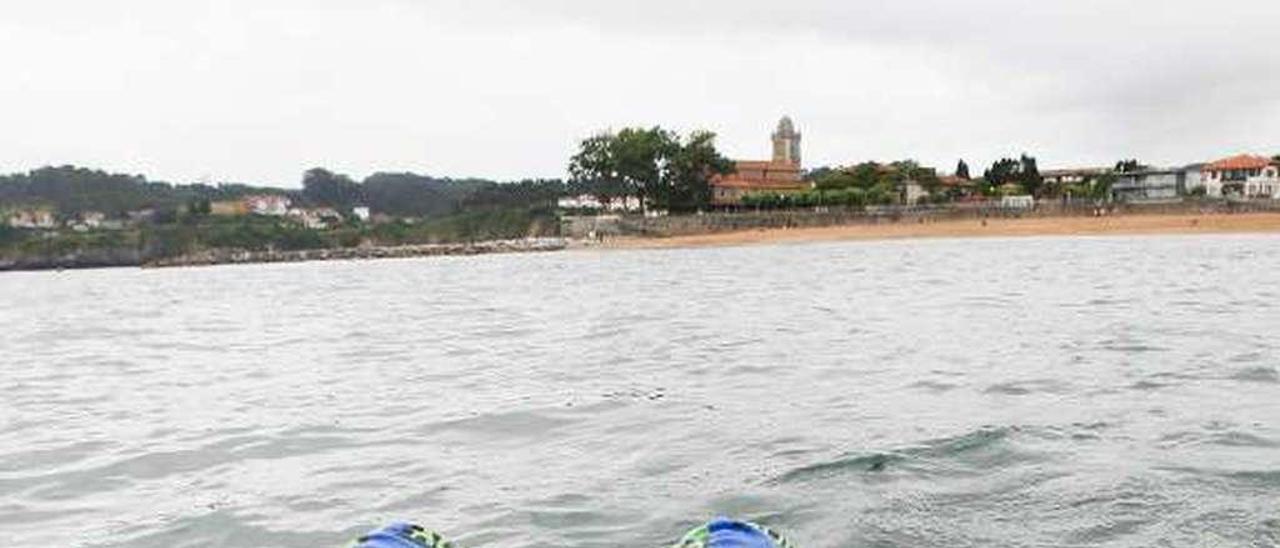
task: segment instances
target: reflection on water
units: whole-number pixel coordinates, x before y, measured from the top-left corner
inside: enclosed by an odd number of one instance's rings
[[[1280,542],[1280,352],[1280,244],[1271,236],[1212,237],[911,241],[248,266],[180,270],[19,273],[0,275],[0,390],[0,540],[10,545],[161,546],[335,546],[386,520],[404,518],[432,525],[471,546],[659,546],[714,513],[744,516],[782,529],[804,546],[1189,545],[1268,546]]]

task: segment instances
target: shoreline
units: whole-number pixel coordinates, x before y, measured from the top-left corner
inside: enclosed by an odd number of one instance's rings
[[[569,242],[562,238],[531,238],[518,240],[496,240],[465,243],[430,244],[393,246],[378,246],[280,251],[255,251],[231,249],[211,249],[181,256],[158,258],[143,258],[140,252],[132,251],[107,262],[96,254],[75,254],[47,257],[0,260],[0,272],[80,270],[111,268],[137,268],[150,269],[252,264],[291,263],[329,261],[393,259],[523,253],[537,253],[559,251],[569,248]]]
[[[785,243],[892,240],[903,239],[1062,236],[1154,235],[1260,233],[1280,232],[1280,212],[1260,212],[1256,213],[1123,213],[1097,217],[1078,216],[993,217],[985,219],[939,219],[923,218],[884,223],[866,223],[813,227],[765,228],[663,237],[623,236],[588,245],[593,248],[608,249],[650,249],[731,247]]]

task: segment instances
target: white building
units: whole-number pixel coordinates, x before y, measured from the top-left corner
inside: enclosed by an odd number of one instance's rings
[[[617,213],[622,212],[636,212],[641,210],[641,203],[639,198],[632,196],[611,198],[604,201],[593,195],[584,194],[584,195],[560,198],[557,203],[559,209],[604,211]]]
[[[1112,186],[1112,194],[1117,201],[1131,202],[1176,200],[1187,192],[1189,177],[1194,173],[1180,167],[1170,169],[1146,169],[1139,171],[1116,174],[1116,180]],[[1196,179],[1200,176],[1195,174]]]
[[[361,206],[352,208],[352,212],[353,216],[363,222],[368,222],[371,217],[371,211],[369,207]]]
[[[43,209],[29,209],[12,212],[7,221],[9,225],[16,228],[33,229],[52,229],[57,225],[52,211]]]
[[[1238,155],[1208,164],[1203,170],[1203,179],[1207,194],[1214,196],[1238,196],[1250,198],[1263,198],[1280,199],[1280,163],[1273,159],[1260,156]]]
[[[279,195],[256,195],[243,198],[249,213],[253,214],[271,216],[283,216],[288,214],[291,206],[291,201],[288,197]]]

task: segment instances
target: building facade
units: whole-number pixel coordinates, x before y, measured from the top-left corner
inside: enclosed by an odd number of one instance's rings
[[[1235,196],[1249,198],[1261,198],[1280,199],[1280,163],[1274,159],[1260,156],[1238,155],[1211,163],[1203,167],[1203,179],[1207,194],[1211,196]]]
[[[1183,169],[1147,169],[1139,171],[1116,174],[1116,179],[1111,188],[1114,200],[1125,202],[1160,201],[1177,199],[1186,193],[1188,186],[1188,171]]]
[[[712,204],[718,206],[741,205],[743,197],[749,194],[781,194],[801,192],[811,187],[804,181],[801,159],[801,134],[795,130],[794,124],[789,117],[783,117],[772,136],[772,160],[766,161],[736,160],[734,173],[717,177],[712,182]]]

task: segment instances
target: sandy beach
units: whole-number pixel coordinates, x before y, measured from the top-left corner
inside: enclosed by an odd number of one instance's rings
[[[1280,213],[1242,213],[1238,214],[1133,214],[1098,217],[1052,217],[971,219],[869,224],[781,229],[764,229],[660,238],[619,238],[607,241],[601,247],[629,249],[730,246],[792,242],[918,238],[940,238],[1115,235],[1280,232]]]

